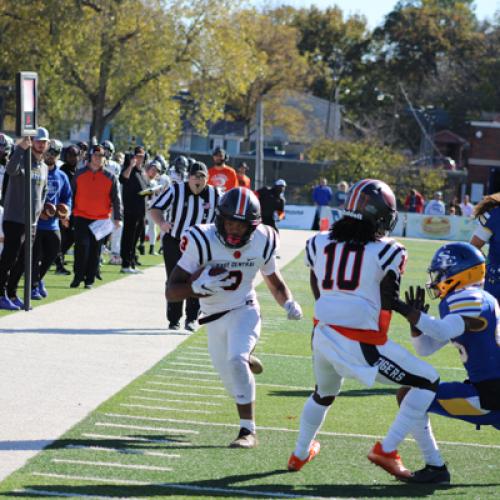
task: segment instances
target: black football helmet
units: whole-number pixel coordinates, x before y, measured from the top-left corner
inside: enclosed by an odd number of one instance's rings
[[[174,168],[175,171],[180,174],[185,174],[189,166],[189,162],[187,158],[185,156],[181,155],[175,159],[173,164]]]
[[[344,207],[344,217],[351,217],[360,220],[364,220],[372,224],[377,235],[383,235],[393,230],[396,225],[398,219],[398,215],[395,196],[391,188],[385,183],[379,180],[369,179],[365,179],[354,184],[348,192]]]
[[[260,202],[254,193],[249,189],[241,187],[236,187],[226,192],[222,197],[216,209],[216,213],[215,222],[217,235],[221,243],[230,248],[239,248],[245,245],[251,238],[256,228],[261,221],[261,217]],[[237,237],[227,234],[224,225],[225,219],[240,221],[248,223],[248,228],[245,234],[241,237]]]

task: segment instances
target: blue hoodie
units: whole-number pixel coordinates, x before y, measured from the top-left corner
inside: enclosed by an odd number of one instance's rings
[[[48,171],[48,179],[47,183],[48,189],[45,202],[51,203],[55,205],[62,203],[67,205],[71,211],[72,201],[72,193],[68,176],[56,166],[53,169]],[[37,230],[46,230],[55,231],[59,230],[59,220],[57,215],[46,220],[39,219],[37,227]]]

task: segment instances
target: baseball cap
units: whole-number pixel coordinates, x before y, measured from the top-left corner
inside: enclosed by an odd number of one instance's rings
[[[249,169],[249,168],[246,162],[241,162],[238,166],[238,168],[243,168],[247,170]]]
[[[281,186],[286,187],[287,185],[285,180],[283,179],[279,179],[274,182],[275,187],[276,186]]]
[[[148,170],[152,168],[155,168],[159,171],[157,172],[161,172],[162,168],[160,162],[156,160],[152,160],[147,166],[146,169]]]
[[[43,127],[39,127],[38,126],[36,135],[34,136],[34,140],[41,141],[49,141],[49,133],[47,129]]]
[[[203,174],[206,177],[208,177],[208,170],[205,164],[201,162],[197,161],[195,161],[189,168],[189,175]]]

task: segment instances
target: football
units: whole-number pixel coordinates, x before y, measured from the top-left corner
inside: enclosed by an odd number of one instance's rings
[[[216,276],[222,274],[226,272],[225,268],[221,266],[214,266],[210,268],[209,275],[212,276]],[[201,275],[204,270],[206,266],[202,266],[193,273],[190,278],[190,284],[194,281]]]

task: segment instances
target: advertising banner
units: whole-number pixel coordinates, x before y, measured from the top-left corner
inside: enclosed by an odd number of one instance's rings
[[[309,230],[312,228],[316,211],[316,207],[312,206],[292,205],[285,205],[285,218],[277,224],[278,228],[289,229],[302,229]]]
[[[459,241],[469,241],[476,226],[477,222],[472,218],[457,216],[429,216],[421,214],[409,213],[406,216],[406,236],[416,238],[433,239]]]

